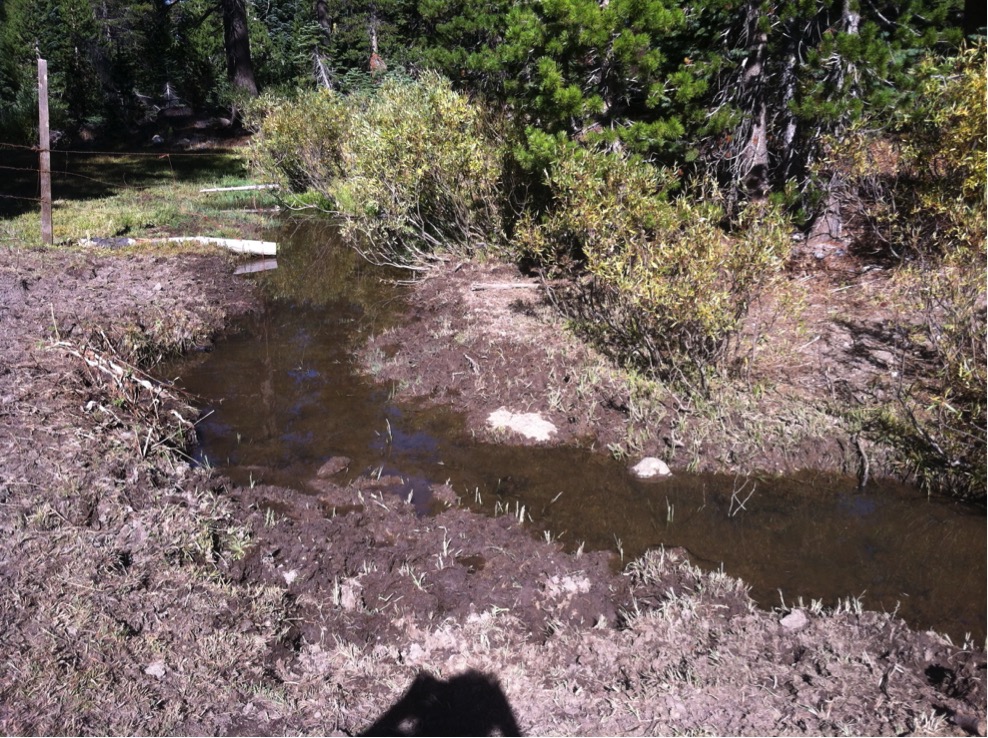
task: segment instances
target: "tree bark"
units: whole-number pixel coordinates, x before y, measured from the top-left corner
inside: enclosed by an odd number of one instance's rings
[[[985,32],[986,24],[986,7],[982,0],[965,0],[964,5],[963,27],[965,35],[969,36]]]
[[[333,33],[333,22],[329,7],[327,0],[315,0],[315,13],[316,19],[322,33],[323,41],[328,45],[332,39]]]
[[[329,64],[329,60],[326,51],[330,48],[334,31],[334,23],[327,0],[315,0],[314,5],[315,16],[321,33],[320,38],[313,52],[313,72],[317,83],[328,89],[333,89],[333,76]]]
[[[227,60],[228,78],[235,88],[242,90],[252,96],[258,96],[258,90],[250,50],[248,25],[245,0],[222,0],[224,32],[224,43]]]
[[[753,2],[748,7],[748,28],[746,32],[749,42],[748,53],[742,78],[744,95],[749,104],[748,112],[750,127],[749,134],[740,155],[740,173],[748,195],[757,199],[765,197],[769,189],[768,112],[766,81],[765,55],[768,39],[766,33],[759,29],[762,11],[759,2]]]

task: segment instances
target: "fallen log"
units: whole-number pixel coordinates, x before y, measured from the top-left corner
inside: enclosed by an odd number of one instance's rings
[[[137,239],[137,243],[172,243],[193,242],[208,245],[214,245],[235,252],[263,256],[275,256],[277,251],[277,243],[255,240],[233,239],[198,236],[188,236],[186,237],[179,237],[148,239]]]
[[[105,248],[118,248],[144,244],[158,244],[191,242],[208,245],[214,245],[238,253],[262,256],[275,256],[277,251],[277,243],[257,240],[233,239],[199,236],[185,236],[181,237],[151,238],[93,238],[83,239],[78,242],[82,245],[97,246]]]
[[[218,187],[199,189],[200,193],[233,192],[238,191],[252,191],[274,189],[279,189],[281,185],[275,184],[258,184],[256,185],[233,186],[227,187]]]
[[[470,288],[472,291],[493,290],[530,289],[536,289],[541,285],[537,283],[521,282],[476,282],[471,284]]]

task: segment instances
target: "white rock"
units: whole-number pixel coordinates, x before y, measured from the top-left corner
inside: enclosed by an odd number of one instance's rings
[[[788,630],[798,630],[807,626],[809,622],[808,618],[803,610],[797,609],[792,611],[780,620],[782,627]]]
[[[164,662],[158,659],[147,666],[144,671],[147,675],[153,676],[159,679],[165,675],[166,669]]]
[[[362,585],[355,578],[341,582],[339,598],[341,607],[345,610],[352,611],[363,605],[362,594]]]
[[[637,464],[631,468],[632,473],[641,478],[650,478],[664,476],[670,476],[672,472],[664,461],[655,457],[645,457]]]
[[[536,413],[514,413],[502,407],[488,416],[488,424],[495,428],[506,428],[516,432],[530,439],[542,441],[549,440],[550,436],[557,432],[557,428],[550,422],[546,420]]]

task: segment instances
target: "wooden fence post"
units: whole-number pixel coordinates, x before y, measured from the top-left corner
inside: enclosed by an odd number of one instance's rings
[[[50,245],[53,243],[50,147],[49,115],[48,102],[48,76],[46,59],[38,58],[38,65],[39,140],[40,166],[41,210],[41,234],[43,243]]]

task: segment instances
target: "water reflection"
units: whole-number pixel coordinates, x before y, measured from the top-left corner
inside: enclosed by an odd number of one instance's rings
[[[985,637],[985,517],[962,506],[924,498],[912,489],[887,484],[858,493],[853,479],[808,474],[794,478],[743,480],[724,475],[678,476],[658,482],[638,481],[610,457],[573,448],[523,448],[475,443],[452,412],[394,402],[388,389],[353,371],[352,348],[401,319],[402,292],[350,250],[339,246],[329,225],[305,221],[289,224],[280,235],[279,269],[255,276],[270,296],[264,313],[247,319],[239,332],[218,344],[213,352],[193,358],[173,370],[191,391],[205,398],[213,413],[200,424],[200,454],[241,483],[260,481],[306,488],[326,460],[343,455],[352,461],[338,481],[369,474],[398,476],[403,480],[398,493],[411,497],[421,513],[429,508],[429,483],[448,481],[466,502],[488,510],[525,511],[537,528],[548,530],[570,548],[620,549],[628,559],[658,545],[687,547],[697,562],[745,579],[758,603],[768,607],[800,597],[822,599],[828,606],[847,596],[863,596],[865,607],[898,611],[916,627],[934,627],[959,640],[968,632],[981,642]]]

